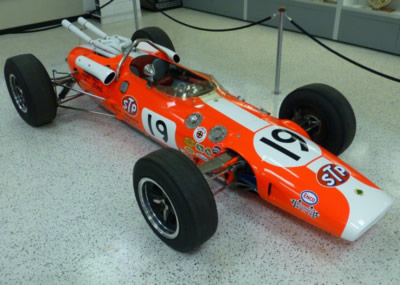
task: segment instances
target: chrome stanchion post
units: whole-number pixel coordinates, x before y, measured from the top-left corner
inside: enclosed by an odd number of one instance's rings
[[[275,83],[275,87],[274,94],[277,95],[281,92],[279,91],[280,85],[280,81],[281,61],[282,49],[283,29],[283,17],[285,13],[286,9],[282,7],[278,10],[279,12],[279,18],[278,35],[277,54],[276,68]]]
[[[133,9],[135,24],[135,30],[138,30],[139,28],[139,18],[137,6],[137,0],[133,0]]]

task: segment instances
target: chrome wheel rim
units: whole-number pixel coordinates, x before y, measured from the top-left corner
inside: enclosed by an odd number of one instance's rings
[[[150,178],[142,178],[139,182],[138,187],[139,201],[142,208],[147,219],[155,230],[164,237],[169,239],[173,239],[177,237],[179,233],[179,220],[173,204],[164,189],[156,182]]]
[[[21,112],[26,113],[27,113],[28,109],[26,103],[26,101],[22,88],[19,86],[18,81],[15,75],[14,74],[10,74],[9,79],[9,83],[11,88],[11,92],[15,102]]]

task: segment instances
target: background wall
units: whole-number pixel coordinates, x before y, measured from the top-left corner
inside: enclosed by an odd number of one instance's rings
[[[140,6],[140,0],[115,0],[115,1],[101,10],[101,23],[103,24],[121,21],[121,20],[134,19],[133,8],[133,3],[135,2],[138,9],[138,14],[139,21],[141,19]],[[101,6],[107,3],[110,0],[97,0],[97,4]]]
[[[52,20],[72,16],[83,14],[84,10],[82,0],[34,0],[36,1],[28,0],[0,0],[0,30],[15,27]]]

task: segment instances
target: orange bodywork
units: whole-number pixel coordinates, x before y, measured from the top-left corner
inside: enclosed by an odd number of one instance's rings
[[[96,101],[125,122],[167,147],[173,147],[183,152],[198,165],[220,155],[229,149],[240,155],[251,167],[256,178],[258,194],[267,201],[292,214],[334,235],[341,237],[348,225],[351,207],[348,196],[362,186],[361,190],[372,188],[380,192],[379,188],[350,166],[321,147],[312,145],[306,132],[292,121],[277,119],[244,102],[229,94],[215,83],[212,77],[193,71],[196,75],[213,82],[217,86],[213,93],[191,98],[181,98],[169,95],[149,86],[146,80],[133,74],[129,67],[133,58],[129,57],[121,68],[119,79],[107,86],[75,65],[76,57],[83,55],[115,71],[122,57],[106,58],[94,53],[90,48],[78,47],[71,51],[68,57],[68,63],[72,72],[76,71],[75,78],[79,85],[84,91],[92,93],[105,99]],[[295,146],[297,142],[289,143],[294,137],[291,132],[298,134],[305,140],[310,148],[315,148],[315,155],[300,165],[287,165],[283,162],[272,160],[278,157],[268,144],[281,148],[275,144]],[[224,126],[228,134],[221,142],[215,143],[208,139],[207,134],[215,125]],[[202,117],[201,128],[191,129],[185,125],[185,121],[192,113],[201,113]],[[339,181],[341,186],[348,185],[350,190],[342,189],[324,184],[325,180],[332,184]],[[273,128],[272,135],[279,138],[277,143],[266,137]],[[172,63],[167,57],[159,52],[152,54]],[[120,85],[125,81],[130,85],[122,93]],[[233,178],[228,174],[225,178],[230,182]],[[163,118],[168,122],[163,124],[158,122]],[[325,168],[318,166],[319,161],[323,162]],[[300,149],[297,156],[303,156]]]

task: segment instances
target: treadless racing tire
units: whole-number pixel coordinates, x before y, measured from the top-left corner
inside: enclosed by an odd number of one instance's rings
[[[187,252],[197,248],[215,233],[218,221],[218,215],[215,200],[207,182],[195,164],[179,151],[172,149],[160,149],[138,160],[134,167],[133,176],[134,191],[138,205],[146,221],[157,236],[170,247],[181,252]]]
[[[15,107],[20,116],[29,124],[36,127],[50,122],[56,117],[57,104],[55,92],[48,74],[46,70],[40,61],[36,57],[31,54],[26,54],[13,57],[7,59],[4,69],[5,79],[10,96]]]
[[[138,30],[132,35],[131,40],[133,41],[140,38],[148,39],[155,43],[168,48],[169,49],[173,51],[175,51],[175,49],[171,40],[165,31],[158,27],[147,27]]]
[[[356,127],[356,121],[353,109],[345,96],[335,89],[327,85],[321,84],[311,84],[299,88],[290,93],[282,102],[279,112],[279,119],[289,119],[294,121],[304,128],[308,133],[313,141],[317,143],[329,151],[336,155],[343,153],[350,145],[355,137]]]

